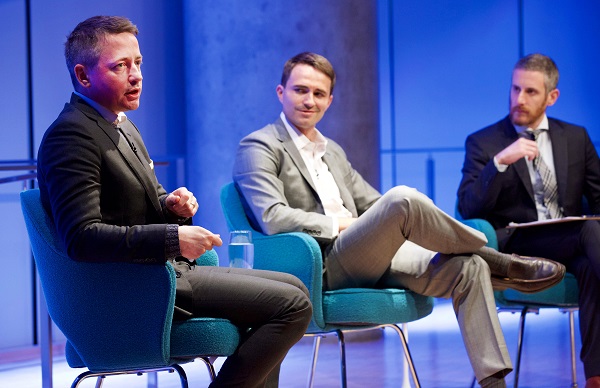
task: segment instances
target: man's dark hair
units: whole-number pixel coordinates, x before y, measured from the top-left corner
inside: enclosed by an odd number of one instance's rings
[[[330,77],[331,83],[330,94],[332,94],[335,85],[336,77],[333,67],[327,59],[321,55],[309,52],[303,52],[290,59],[285,63],[281,80],[281,85],[285,87],[287,82],[294,67],[299,64],[303,64],[308,65]]]
[[[65,56],[66,62],[74,87],[77,88],[78,82],[74,70],[75,65],[80,64],[90,67],[94,67],[97,63],[100,56],[101,44],[106,35],[114,35],[122,33],[130,33],[134,35],[138,35],[138,29],[130,20],[124,17],[114,16],[95,16],[85,20],[77,25],[67,38],[65,45]]]

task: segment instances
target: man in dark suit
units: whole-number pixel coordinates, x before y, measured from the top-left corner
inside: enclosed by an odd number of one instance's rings
[[[284,110],[277,121],[249,135],[241,141],[234,165],[233,178],[242,195],[247,215],[255,227],[268,234],[287,232],[304,232],[316,238],[323,250],[325,287],[332,290],[350,287],[403,287],[428,296],[452,298],[454,307],[472,366],[481,385],[485,387],[505,387],[504,377],[512,368],[496,312],[492,284],[515,287],[527,292],[545,288],[563,278],[564,267],[542,259],[528,260],[484,248],[485,236],[455,220],[437,208],[429,198],[411,188],[400,186],[392,189],[382,196],[353,169],[341,147],[317,131],[316,126],[332,102],[336,74],[327,59],[315,53],[301,53],[285,63],[281,84],[275,89]]]
[[[290,347],[303,336],[313,313],[307,290],[300,280],[288,274],[232,268],[195,266],[195,259],[207,250],[222,244],[220,237],[201,227],[191,225],[191,218],[198,209],[197,199],[187,188],[180,188],[168,194],[156,179],[152,162],[138,130],[122,113],[138,108],[142,88],[141,55],[136,36],[138,29],[127,18],[98,16],[85,20],[76,27],[66,42],[65,54],[75,91],[70,101],[44,135],[38,154],[38,179],[43,206],[54,221],[68,253],[73,260],[97,262],[117,261],[162,265],[171,260],[177,274],[176,319],[194,316],[222,317],[231,320],[244,334],[239,348],[224,363],[211,387],[233,386],[254,387],[277,386],[279,366]]]
[[[562,262],[576,276],[579,285],[580,325],[582,340],[581,358],[584,365],[587,382],[586,387],[600,387],[600,328],[597,324],[600,318],[600,224],[596,221],[580,221],[522,228],[506,228],[510,222],[522,223],[541,220],[583,215],[584,197],[591,213],[600,214],[600,160],[585,128],[547,117],[546,109],[557,101],[559,94],[557,87],[559,75],[556,65],[549,57],[539,54],[531,54],[519,60],[513,70],[510,94],[510,114],[502,120],[467,137],[462,180],[458,191],[459,211],[464,218],[485,218],[496,228],[500,251],[528,255],[538,255]]]

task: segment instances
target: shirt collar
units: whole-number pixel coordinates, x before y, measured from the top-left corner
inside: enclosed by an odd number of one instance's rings
[[[285,115],[282,111],[280,117],[283,122],[286,129],[291,138],[298,150],[301,150],[309,144],[314,144],[316,148],[324,150],[327,144],[327,140],[318,129],[315,128],[317,134],[316,141],[312,142],[303,134],[287,121]]]
[[[118,125],[124,122],[127,118],[124,112],[120,112],[117,114],[107,109],[93,100],[86,96],[76,91],[73,92],[81,98],[93,108],[105,119],[111,124]]]
[[[522,133],[522,132],[527,130],[528,129],[534,130],[539,129],[549,130],[549,123],[548,118],[546,114],[544,114],[542,119],[540,123],[536,128],[532,128],[525,126],[515,126],[517,133]]]

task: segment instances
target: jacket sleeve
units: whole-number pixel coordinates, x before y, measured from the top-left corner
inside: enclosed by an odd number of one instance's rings
[[[487,218],[488,213],[494,208],[506,179],[508,175],[499,172],[493,161],[494,154],[490,152],[489,147],[485,146],[483,136],[471,135],[467,138],[465,145],[465,157],[462,172],[462,179],[459,186],[458,193],[458,209],[462,217],[467,218]]]
[[[586,164],[585,162],[584,193],[589,209],[586,209],[592,214],[600,214],[600,161],[595,147],[588,135],[587,131],[584,131],[584,148]]]

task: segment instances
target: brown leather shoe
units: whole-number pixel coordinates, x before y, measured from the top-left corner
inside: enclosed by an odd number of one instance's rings
[[[494,289],[499,290],[503,290],[507,288],[511,288],[517,291],[525,293],[535,293],[544,290],[553,286],[560,282],[564,277],[566,270],[564,265],[552,260],[533,257],[521,256],[513,254],[512,261],[509,266],[508,273],[508,277],[500,277],[492,276],[491,280]]]

